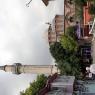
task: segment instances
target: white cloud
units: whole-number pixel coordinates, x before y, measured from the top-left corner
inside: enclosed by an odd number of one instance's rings
[[[62,5],[63,6],[62,4],[63,0],[61,0],[58,2],[59,0],[57,0],[53,2],[50,3],[48,7],[45,7],[45,6],[41,0],[32,0],[32,1],[29,8],[25,7],[27,6],[25,5],[27,0],[0,0],[0,65],[9,64],[11,64],[15,62],[20,62],[23,64],[49,64],[53,63],[52,57],[51,56],[49,52],[48,45],[45,40],[43,36],[43,35],[47,28],[47,25],[44,24],[48,21],[52,21],[52,20],[55,15],[55,14],[60,13],[64,9],[59,9],[62,8],[58,6]],[[0,72],[0,85],[2,85],[0,88],[0,95],[18,95],[16,94],[20,92],[18,91],[24,89],[27,87],[28,83],[34,79],[34,76],[28,75],[24,75],[16,76],[11,74],[3,73],[5,72]]]

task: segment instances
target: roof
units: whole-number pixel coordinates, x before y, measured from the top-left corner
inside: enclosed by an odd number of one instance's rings
[[[75,77],[73,76],[66,76],[62,75],[64,76],[58,76],[51,84],[51,89],[56,88],[61,90],[64,89],[64,91],[65,89],[64,94],[53,94],[56,95],[72,95],[73,91],[73,87],[75,79]]]
[[[75,78],[74,76],[66,76],[62,75],[64,76],[58,76],[51,84],[51,91],[46,94],[47,95],[72,95],[73,91],[73,86]],[[56,91],[55,89],[56,87]]]
[[[63,93],[63,91],[57,90],[53,90],[49,92],[45,95],[62,95]]]
[[[59,90],[61,89],[57,90],[53,90],[47,93],[46,95],[72,95],[72,93],[67,92],[63,90]]]
[[[45,88],[44,88],[40,91],[39,95],[72,95],[73,91],[73,86],[75,78],[75,76],[63,76],[65,75],[61,76],[60,76],[56,73],[54,74],[53,75],[48,77],[48,80],[46,84]],[[62,82],[60,83],[64,84],[64,87],[60,88],[62,87],[57,87],[55,90],[52,86],[52,83],[56,83],[55,82],[57,83],[57,81]],[[65,84],[66,82],[67,84]],[[69,82],[70,83],[68,83],[68,82]],[[70,85],[69,86],[69,84],[70,84]]]
[[[57,83],[61,85],[73,85],[75,78],[75,76],[68,76],[62,75],[64,76],[58,76],[60,77],[56,78],[52,84],[53,86],[56,82],[57,85]]]

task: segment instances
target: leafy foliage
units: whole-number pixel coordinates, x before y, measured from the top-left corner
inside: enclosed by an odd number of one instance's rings
[[[66,62],[64,63],[60,62],[59,61],[58,66],[61,72],[61,74],[68,75],[73,75],[77,77],[79,74],[80,76],[80,68],[78,67],[80,67],[78,63],[71,64],[71,63]]]
[[[91,15],[95,15],[95,5],[93,3],[89,8],[89,12]]]
[[[47,78],[46,76],[42,74],[43,75],[38,75],[37,78],[37,80],[32,83],[30,83],[30,85],[25,91],[21,92],[20,91],[20,95],[37,95],[37,94],[39,91],[41,89],[45,86]]]
[[[80,60],[75,54],[72,54],[68,55],[68,56],[63,59],[65,60],[61,60],[57,63],[59,70],[60,68],[61,74],[70,75],[74,75],[75,76],[80,75],[80,63],[79,65]]]
[[[61,44],[65,50],[70,51],[71,51],[74,52],[72,51],[76,52],[78,47],[78,45],[76,41],[71,37],[66,35],[63,35],[61,40]]]
[[[77,55],[79,54],[77,54],[78,48],[78,44],[76,40],[75,28],[74,27],[70,27],[68,28],[67,29],[65,35],[63,35],[60,42],[56,42],[52,45],[50,46],[50,50],[51,54],[55,59],[58,67],[60,70],[61,74],[69,75],[73,75],[77,77],[80,75],[80,71],[81,65],[78,63],[80,63],[80,59]]]
[[[59,42],[56,42],[50,46],[50,51],[53,57],[54,57],[57,63],[59,60],[63,60],[64,58],[65,53],[66,54],[65,48],[64,50],[63,48]]]
[[[75,2],[78,6],[82,6],[85,5],[88,0],[74,0]]]
[[[65,35],[69,36],[70,37],[71,37],[76,40],[76,38],[75,27],[73,26],[71,26],[67,28],[66,31]]]

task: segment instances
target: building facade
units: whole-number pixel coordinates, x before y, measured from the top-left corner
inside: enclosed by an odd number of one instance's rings
[[[62,15],[56,15],[52,22],[51,26],[49,26],[48,31],[48,38],[49,44],[51,44],[55,42],[59,42],[61,38],[61,37],[64,33],[64,16]]]
[[[64,0],[64,27],[65,31],[67,27],[68,28],[70,26],[74,26],[76,24],[75,15],[75,4],[73,0]]]

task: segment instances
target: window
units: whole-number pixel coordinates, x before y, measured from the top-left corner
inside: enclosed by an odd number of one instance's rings
[[[82,48],[82,56],[85,58],[90,58],[91,56],[91,48],[89,47],[84,47],[86,48]]]

